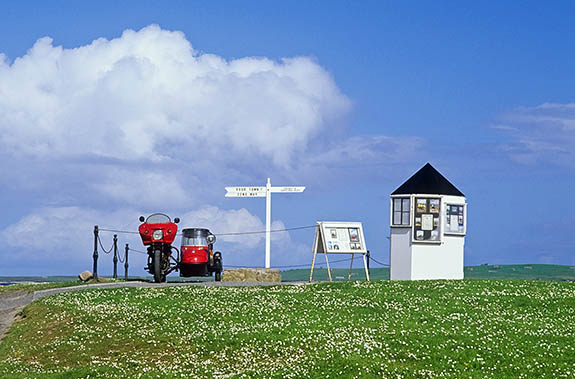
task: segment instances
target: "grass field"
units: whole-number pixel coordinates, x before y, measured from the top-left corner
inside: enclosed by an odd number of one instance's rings
[[[539,281],[472,281],[376,282],[358,282],[268,287],[175,287],[151,289],[121,289],[77,292],[58,295],[34,302],[25,309],[25,317],[15,324],[0,346],[0,377],[179,377],[422,377],[446,376],[485,377],[571,377],[575,375],[575,283]]]

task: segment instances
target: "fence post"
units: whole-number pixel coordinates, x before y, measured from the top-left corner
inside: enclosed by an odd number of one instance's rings
[[[128,281],[128,266],[129,268],[128,260],[129,244],[126,244],[125,247],[125,253],[124,270],[125,268],[124,280]]]
[[[117,279],[117,267],[118,257],[117,238],[117,234],[114,234],[113,239],[113,250],[114,254],[113,257],[113,278],[116,279]]]
[[[96,226],[95,224],[93,234],[94,232],[94,242],[93,263],[93,277],[95,281],[98,281],[97,265],[98,257],[98,237],[99,229],[97,224]]]
[[[367,250],[367,255],[366,253],[367,259],[367,267],[369,273],[370,267],[370,252],[371,251]]]

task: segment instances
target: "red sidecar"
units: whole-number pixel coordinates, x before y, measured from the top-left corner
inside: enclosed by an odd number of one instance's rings
[[[180,276],[186,277],[195,276],[210,276],[215,273],[215,280],[220,282],[223,268],[222,261],[222,257],[220,252],[213,252],[213,245],[216,239],[215,235],[211,234],[208,229],[194,228],[187,228],[182,231],[181,259],[179,264]]]

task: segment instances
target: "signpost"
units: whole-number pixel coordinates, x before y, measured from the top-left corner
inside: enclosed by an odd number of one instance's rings
[[[265,187],[250,187],[246,186],[242,187],[225,187],[226,191],[225,197],[266,197],[266,229],[265,258],[265,267],[270,269],[270,254],[271,246],[270,242],[271,236],[271,193],[300,193],[305,190],[305,186],[275,187],[272,188],[270,178],[267,178],[267,183]]]

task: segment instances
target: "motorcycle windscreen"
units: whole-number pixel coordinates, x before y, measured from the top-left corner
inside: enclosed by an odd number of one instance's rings
[[[182,248],[185,246],[208,246],[208,244],[207,240],[205,236],[184,236],[186,235],[182,236]]]

